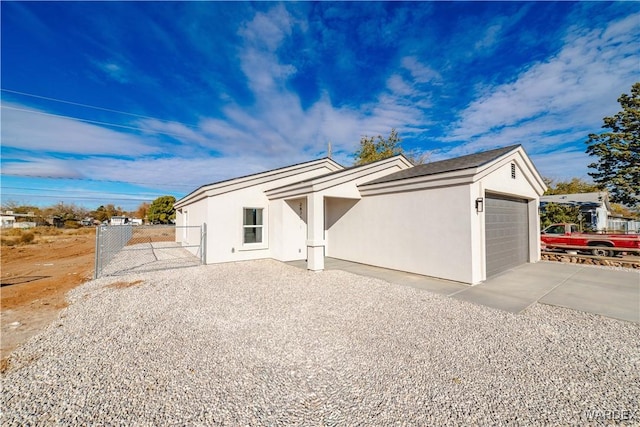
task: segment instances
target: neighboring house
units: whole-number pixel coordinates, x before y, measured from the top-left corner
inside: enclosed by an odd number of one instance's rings
[[[123,216],[112,216],[109,221],[109,225],[135,225],[133,226],[143,225],[143,220],[141,219],[134,218],[130,218]]]
[[[125,225],[129,222],[127,217],[123,216],[112,216],[109,221],[109,225]]]
[[[306,260],[308,269],[315,271],[323,270],[325,256],[472,284],[477,284],[492,276],[526,262],[537,262],[540,258],[538,206],[540,196],[546,188],[541,177],[521,146],[516,145],[453,159],[415,166],[401,155],[365,165],[346,168],[327,158],[203,186],[176,202],[177,224],[181,226],[207,225],[206,263],[214,263],[269,258],[285,261]],[[198,232],[177,230],[177,240],[189,244],[198,241]]]
[[[51,216],[46,219],[48,225],[55,226],[53,227],[59,228],[63,228],[64,226],[65,221],[61,217],[55,216]]]
[[[14,213],[13,211],[5,211],[5,213],[1,214],[1,224],[2,228],[19,228],[24,229],[36,227],[36,221],[27,221],[27,219],[31,219],[35,218],[35,214],[32,212],[25,214]]]
[[[7,212],[0,214],[1,226],[3,228],[13,228],[14,223],[16,222],[16,218],[12,211],[5,211]]]
[[[565,194],[555,195],[545,195],[540,198],[540,209],[543,211],[548,203],[553,203],[566,206],[575,206],[579,207],[582,217],[583,224],[596,231],[606,231],[608,228],[608,221],[611,210],[608,193],[606,192],[590,192],[588,193]]]

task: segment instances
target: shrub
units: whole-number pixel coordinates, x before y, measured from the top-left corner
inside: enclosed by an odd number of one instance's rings
[[[23,244],[28,244],[33,242],[35,237],[34,233],[30,232],[24,232],[20,237],[19,242]]]
[[[1,239],[0,240],[0,244],[3,246],[14,246],[16,243],[16,241],[12,239],[7,239],[3,238]]]

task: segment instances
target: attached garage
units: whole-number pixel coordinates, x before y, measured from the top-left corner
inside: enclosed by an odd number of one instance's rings
[[[488,278],[529,261],[529,225],[528,204],[527,200],[492,194],[486,194],[485,208],[486,212],[485,217],[486,272]]]
[[[363,198],[327,230],[328,256],[368,264],[471,284],[478,284],[490,277],[524,263],[537,262],[540,258],[539,220],[538,213],[539,198],[546,188],[544,182],[521,146],[512,146],[417,166],[357,186]]]

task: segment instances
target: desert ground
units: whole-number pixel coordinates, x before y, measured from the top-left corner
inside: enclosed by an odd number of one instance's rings
[[[94,265],[95,241],[95,228],[71,230],[61,230],[53,228],[38,228],[28,231],[33,234],[33,240],[27,243],[19,241],[24,233],[16,230],[2,230],[2,238],[0,271],[1,275],[0,301],[1,311],[1,366],[0,371],[5,369],[8,355],[17,347],[56,319],[61,309],[67,306],[65,295],[70,290],[92,278]]]

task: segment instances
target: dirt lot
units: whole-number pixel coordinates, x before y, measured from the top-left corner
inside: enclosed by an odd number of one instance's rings
[[[34,241],[10,246],[6,243],[20,240],[21,235],[14,230],[2,231],[1,262],[0,314],[1,332],[1,359],[0,372],[6,368],[6,360],[11,351],[52,322],[66,305],[65,294],[71,289],[92,278],[94,265],[95,237],[95,229],[64,230],[39,228],[31,231]]]

